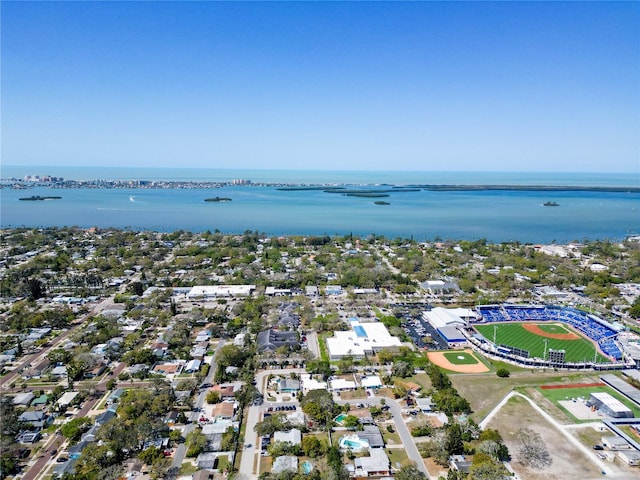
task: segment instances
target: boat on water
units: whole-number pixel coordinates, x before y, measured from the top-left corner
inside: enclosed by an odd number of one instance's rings
[[[208,202],[229,202],[233,200],[231,198],[219,197],[215,197],[213,198],[208,198],[203,201]]]
[[[556,207],[560,205],[556,202],[552,201],[548,201],[544,203],[543,206],[548,207]]]
[[[60,199],[63,197],[59,196],[45,196],[33,195],[35,196],[26,197],[22,197],[18,199],[21,201],[38,201],[51,200]]]

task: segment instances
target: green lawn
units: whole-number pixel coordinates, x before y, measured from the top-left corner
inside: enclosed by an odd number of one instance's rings
[[[549,349],[560,350],[565,350],[565,358],[566,362],[574,362],[593,361],[596,349],[592,342],[582,337],[575,340],[562,340],[542,337],[528,331],[519,323],[498,323],[500,324],[480,325],[475,325],[475,328],[486,338],[492,342],[494,338],[494,326],[496,335],[496,343],[518,348],[529,351],[530,358],[543,358],[546,347],[547,357]],[[602,363],[606,363],[610,361],[598,352],[597,357],[597,362]]]
[[[444,357],[450,362],[455,365],[472,365],[480,363],[475,357],[475,356],[469,353],[462,351],[458,351],[456,352],[451,352],[443,353]]]
[[[390,462],[393,467],[398,468],[407,465],[411,463],[405,450],[403,449],[394,448],[392,449],[386,449]]]

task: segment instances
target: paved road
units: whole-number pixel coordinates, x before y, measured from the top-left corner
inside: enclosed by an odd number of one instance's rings
[[[220,349],[225,345],[225,341],[221,339],[218,344],[214,352],[213,356],[207,377],[203,381],[203,383],[213,383],[213,379],[215,375],[217,365],[216,364],[215,359]],[[172,460],[172,467],[180,468],[186,455],[186,447],[185,443],[181,443],[177,447]],[[194,407],[199,409],[203,406],[208,389],[204,389],[200,391],[194,404]],[[196,423],[189,423],[183,430],[183,437],[185,437],[196,428]]]
[[[259,459],[260,451],[259,438],[254,429],[255,425],[261,418],[261,412],[275,402],[270,402],[266,400],[265,389],[265,380],[268,375],[274,375],[296,373],[301,374],[306,373],[306,369],[274,369],[258,372],[255,377],[257,389],[265,398],[265,403],[261,406],[251,405],[248,410],[244,442],[246,446],[242,450],[241,460],[238,473],[241,479],[245,480],[258,478],[259,472],[254,473],[254,465],[257,456]],[[246,445],[251,445],[247,448]]]

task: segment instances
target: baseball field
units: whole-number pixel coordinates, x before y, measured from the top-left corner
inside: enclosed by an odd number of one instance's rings
[[[481,325],[474,325],[475,329],[489,341],[493,342],[495,333],[495,343],[528,351],[530,358],[543,358],[546,352],[548,358],[549,349],[565,351],[565,361],[569,363],[591,361],[595,358],[597,363],[604,363],[610,360],[598,351],[593,341],[589,340],[561,323],[542,323],[524,322],[522,323],[496,323]]]

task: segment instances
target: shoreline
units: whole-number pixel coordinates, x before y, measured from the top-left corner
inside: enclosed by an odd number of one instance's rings
[[[283,192],[292,191],[312,191],[321,190],[327,193],[357,194],[364,193],[414,193],[423,191],[436,192],[516,191],[529,192],[586,192],[609,193],[640,193],[640,186],[555,185],[488,184],[386,184],[322,183],[315,184],[276,182],[249,182],[240,184],[232,182],[186,181],[116,180],[112,181],[96,180],[87,181],[69,180],[54,182],[27,182],[20,180],[3,179],[0,185],[0,189],[19,190],[27,190],[35,188],[66,189],[129,189],[133,188],[144,189],[214,189],[226,187],[260,187],[275,188]]]

